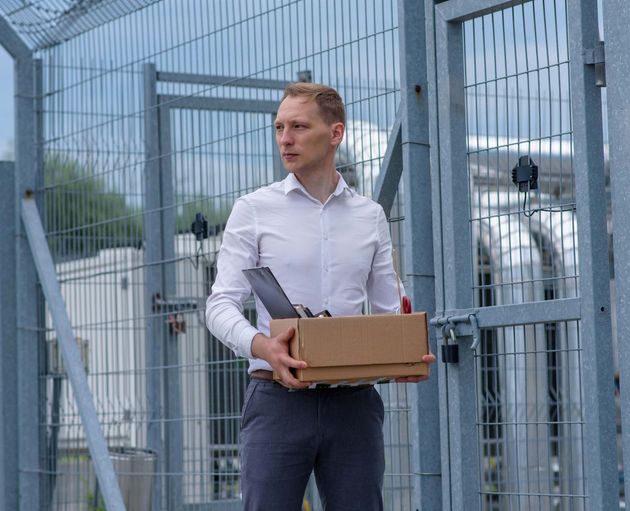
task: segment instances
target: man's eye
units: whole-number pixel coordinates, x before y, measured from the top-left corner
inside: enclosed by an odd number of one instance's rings
[[[280,131],[282,130],[282,126],[280,125],[276,125],[275,128],[276,131]]]

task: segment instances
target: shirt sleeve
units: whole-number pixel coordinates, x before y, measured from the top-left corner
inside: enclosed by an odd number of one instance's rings
[[[371,313],[397,313],[400,308],[400,297],[404,295],[404,288],[394,270],[392,252],[392,244],[387,220],[384,211],[379,204],[376,221],[378,245],[375,253],[367,283],[367,295],[371,308]]]
[[[243,316],[243,303],[251,293],[251,287],[242,273],[243,269],[255,267],[258,261],[258,253],[255,216],[253,208],[244,198],[236,200],[227,223],[217,261],[217,275],[206,303],[206,324],[211,333],[227,346],[238,356],[252,358],[251,344],[254,337],[259,331]]]

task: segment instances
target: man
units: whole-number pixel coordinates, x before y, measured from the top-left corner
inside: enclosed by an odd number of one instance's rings
[[[298,381],[290,371],[307,365],[289,356],[288,343],[293,334],[293,328],[275,337],[269,337],[269,315],[257,299],[258,328],[252,327],[242,314],[242,303],[252,292],[241,270],[254,267],[269,266],[293,303],[301,303],[315,311],[328,309],[333,316],[359,315],[367,298],[374,313],[394,313],[400,307],[396,276],[392,266],[392,247],[386,219],[382,207],[350,189],[335,168],[335,153],[345,134],[345,108],[336,90],[319,84],[299,83],[288,86],[281,101],[275,122],[276,140],[288,177],[236,200],[227,224],[218,260],[218,274],[206,307],[207,328],[238,355],[249,358],[251,380],[246,393],[241,424],[241,480],[245,511],[299,511],[310,474],[314,470],[323,506],[329,511],[382,510],[382,487],[384,471],[383,402],[373,386],[304,390],[310,383]],[[272,369],[279,374],[282,384],[272,381]],[[435,357],[428,354],[423,361],[433,364]],[[400,379],[416,383],[424,377]]]

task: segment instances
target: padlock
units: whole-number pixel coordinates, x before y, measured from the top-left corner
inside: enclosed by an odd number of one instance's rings
[[[454,324],[450,323],[443,326],[443,338],[445,342],[441,345],[441,349],[442,359],[443,363],[458,363],[459,359],[459,347],[456,343],[456,337]],[[448,344],[448,336],[453,342],[453,344]]]
[[[455,344],[443,344],[441,347],[442,357],[442,361],[445,363],[459,363],[459,346]]]

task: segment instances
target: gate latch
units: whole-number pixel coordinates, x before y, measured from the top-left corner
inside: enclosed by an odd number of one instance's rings
[[[440,328],[442,340],[441,350],[443,363],[458,363],[459,359],[459,346],[457,342],[458,337],[465,337],[472,336],[473,340],[471,347],[472,351],[476,349],[480,342],[478,321],[475,312],[466,314],[449,316],[438,316],[430,320],[430,324]]]

